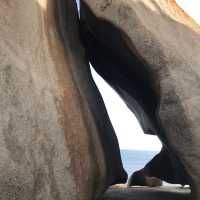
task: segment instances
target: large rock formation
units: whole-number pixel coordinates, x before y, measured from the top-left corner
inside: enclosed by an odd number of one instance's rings
[[[92,79],[87,59],[79,38],[78,17],[74,0],[6,0],[0,0],[0,114],[0,199],[5,200],[17,199],[24,200],[40,199],[45,200],[90,200],[97,199],[110,184],[126,181],[126,174],[123,169],[120,157],[118,143],[100,95]],[[81,33],[87,56],[97,70],[122,97],[130,108],[137,116],[145,132],[151,134],[157,134],[169,151],[171,166],[170,171],[177,170],[183,171],[187,181],[191,185],[193,200],[200,200],[200,160],[199,156],[200,134],[200,115],[199,104],[200,82],[200,62],[199,58],[200,46],[200,28],[176,4],[173,0],[82,0],[81,11]],[[130,198],[130,193],[123,190],[123,194]],[[107,199],[110,192],[105,195]]]
[[[109,120],[101,98],[91,78],[88,64],[84,56],[84,51],[79,41],[78,26],[76,8],[73,0],[29,0],[5,0],[0,0],[0,122],[0,200],[30,200],[34,199],[49,200],[88,200],[97,198],[110,184],[126,180],[126,175],[122,167],[117,140]]]
[[[82,35],[87,51],[88,57],[95,68],[102,76],[120,94],[127,104],[137,115],[144,129],[148,133],[157,133],[162,141],[167,147],[172,155],[176,158],[179,167],[186,171],[187,179],[190,184],[194,200],[200,199],[200,159],[199,155],[200,135],[200,104],[199,100],[200,90],[200,27],[178,7],[174,0],[86,0],[82,0],[81,11],[81,19]]]

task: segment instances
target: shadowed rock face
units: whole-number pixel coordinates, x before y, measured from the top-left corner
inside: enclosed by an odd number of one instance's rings
[[[175,188],[166,188],[168,187],[160,188],[150,188],[135,187],[137,188],[109,189],[105,194],[100,200],[147,200],[145,199],[152,200],[186,200],[190,199],[190,195],[188,190],[186,189],[182,190]]]
[[[200,29],[198,25],[179,8],[173,0],[166,1],[154,0],[147,1],[143,0],[82,0],[81,11],[81,19],[82,37],[87,51],[87,55],[92,64],[99,74],[120,94],[132,111],[136,113],[143,128],[148,133],[156,133],[167,147],[177,162],[180,167],[186,170],[186,174],[192,189],[193,199],[200,199],[200,191],[199,187],[200,181],[200,162],[199,153],[200,137],[199,133],[200,129],[200,116],[199,105],[200,83]]]
[[[129,186],[142,186],[155,187],[162,186],[162,180],[154,176],[149,175],[144,169],[141,169],[141,170],[134,172],[131,177],[128,183]],[[156,167],[155,169],[157,169]]]
[[[16,0],[8,1],[0,0],[0,114],[0,199],[5,200],[17,199],[24,200],[40,199],[45,200],[85,200],[94,199],[111,184],[126,181],[126,175],[122,167],[117,140],[109,120],[102,100],[91,78],[88,63],[84,56],[84,51],[79,41],[76,8],[72,0],[65,1],[43,0]]]
[[[135,185],[149,186],[154,187],[160,184],[160,180],[163,180],[169,183],[174,184],[181,184],[182,186],[187,185],[189,184],[187,178],[186,173],[183,167],[178,164],[180,163],[176,160],[178,159],[172,155],[168,149],[164,146],[160,152],[149,162],[145,165],[143,169],[140,170],[133,173],[129,180],[129,184],[130,186]]]

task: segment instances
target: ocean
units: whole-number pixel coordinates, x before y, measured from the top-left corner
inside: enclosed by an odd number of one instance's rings
[[[143,168],[158,152],[154,151],[149,151],[131,150],[120,150],[121,152],[122,161],[125,169],[128,174],[129,178],[133,172]]]
[[[158,152],[159,154],[159,151],[149,151],[131,150],[124,150],[122,149],[120,150],[123,164],[124,168],[126,171],[129,178],[132,174],[132,173],[143,168]],[[164,187],[165,186],[176,187],[180,187],[180,185],[176,184],[170,184],[166,182],[163,182]]]

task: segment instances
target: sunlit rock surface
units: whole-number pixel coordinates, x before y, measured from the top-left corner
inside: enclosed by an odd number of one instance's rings
[[[84,52],[79,40],[76,9],[73,1],[35,0],[14,0],[10,1],[0,0],[0,200],[7,200],[54,200],[92,200],[102,192],[108,185],[125,180],[126,176],[122,168],[117,141],[101,99],[91,78],[88,64],[84,56]]]
[[[187,177],[192,189],[193,199],[200,199],[200,159],[199,155],[200,135],[200,103],[199,99],[200,93],[200,28],[192,19],[179,8],[174,0],[163,1],[157,0],[82,0],[81,9],[81,20],[82,36],[87,52],[88,57],[95,69],[99,72],[123,98],[129,107],[137,116],[145,132],[151,134],[156,133],[167,147],[177,162],[175,162],[174,168],[178,173],[180,168],[185,169]]]

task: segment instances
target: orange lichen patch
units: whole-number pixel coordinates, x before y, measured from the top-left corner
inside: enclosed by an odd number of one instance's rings
[[[175,0],[167,0],[167,3],[169,7],[170,15],[177,19],[177,20],[185,25],[190,27],[191,28],[195,31],[199,33],[200,31],[200,27],[193,18],[180,7]]]

